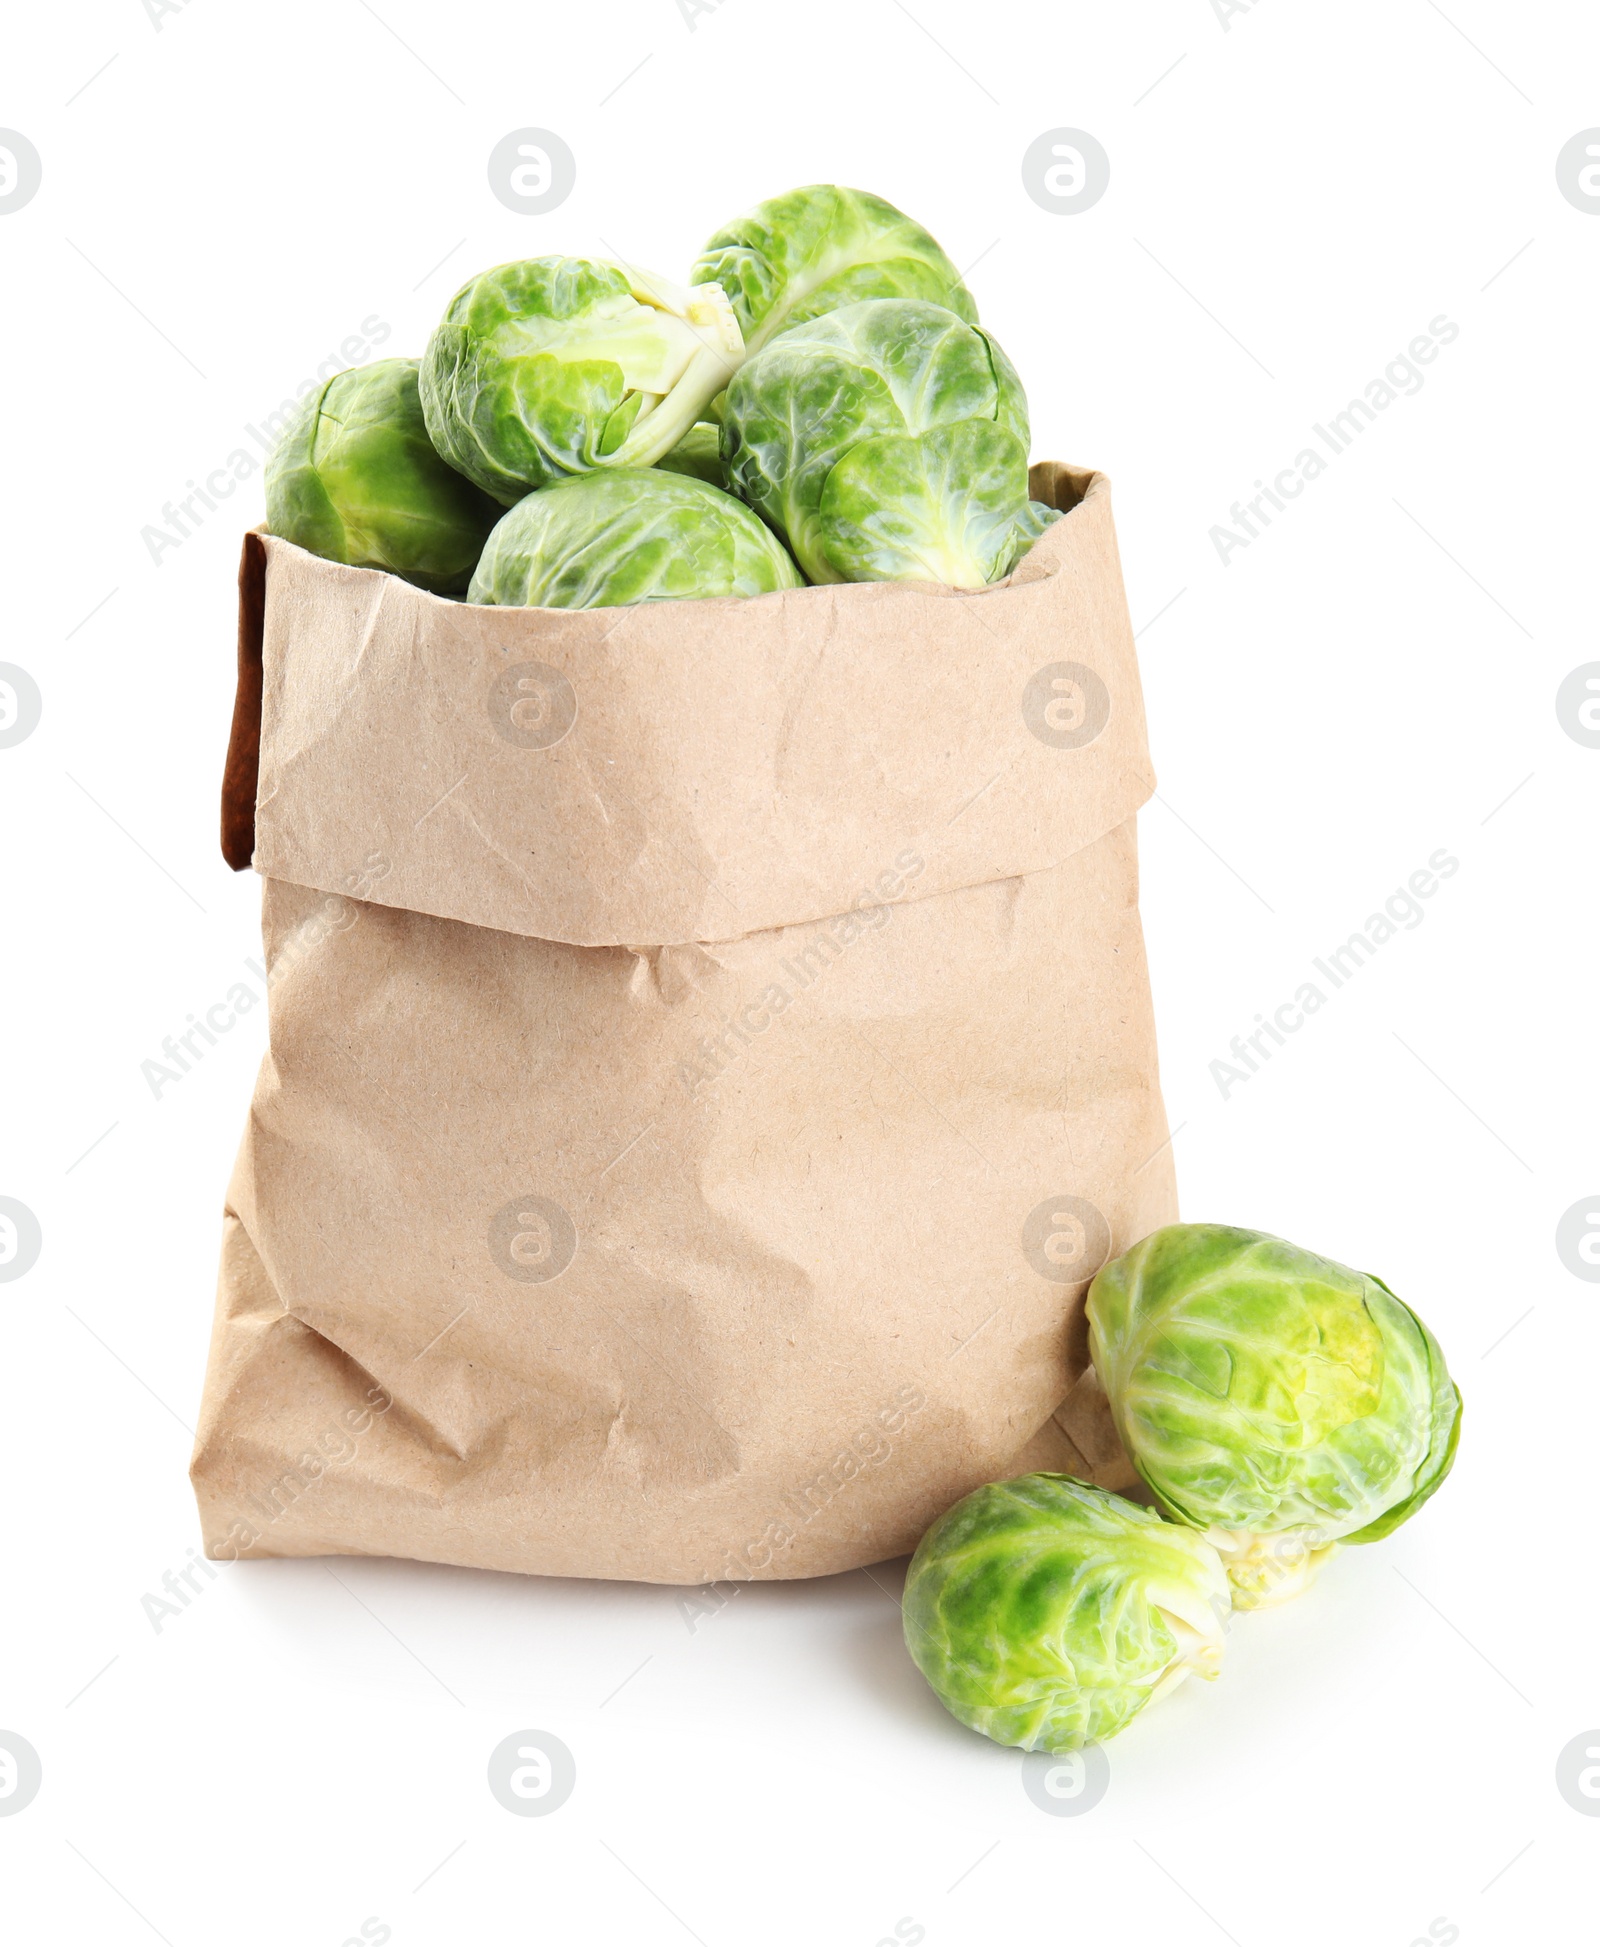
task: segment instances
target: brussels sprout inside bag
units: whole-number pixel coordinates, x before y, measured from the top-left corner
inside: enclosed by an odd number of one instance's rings
[[[466,588],[487,534],[499,515],[499,505],[439,458],[427,436],[419,397],[417,360],[389,359],[340,373],[311,395],[284,430],[267,464],[265,482],[268,524],[273,532],[329,560],[390,571],[424,588],[449,593]]]
[[[726,393],[723,447],[730,484],[781,534],[813,582],[923,579],[958,588],[978,588],[1004,576],[1039,532],[1039,519],[1029,500],[1027,404],[1020,382],[1004,352],[988,335],[945,308],[917,300],[884,299],[850,305],[784,331],[743,365]]]
[[[1459,1433],[1461,1400],[1433,1334],[1382,1282],[1264,1233],[1212,1224],[1178,1224],[1156,1232],[1099,1272],[1088,1297],[1091,1352],[1127,1454],[1170,1518],[1203,1531],[1227,1562],[1237,1607],[1261,1607],[1298,1593],[1339,1543],[1370,1543],[1394,1531],[1436,1491],[1451,1466]]]
[[[714,282],[687,289],[631,267],[581,258],[548,256],[503,265],[476,276],[457,293],[429,343],[421,369],[421,396],[429,433],[443,459],[506,505],[561,476],[609,466],[649,467],[673,449],[728,382],[744,353],[738,326],[725,294]]]
[[[748,352],[753,353],[785,329],[869,298],[915,298],[943,306],[968,323],[977,323],[978,311],[954,264],[926,230],[877,195],[830,185],[813,185],[768,200],[722,228],[709,240],[691,275],[692,284],[719,283],[732,304]]]
[[[467,599],[486,604],[583,608],[723,596],[748,597],[802,585],[802,578],[781,545],[745,505],[699,479],[659,470],[610,469],[562,481],[524,498],[504,516],[489,537]]]

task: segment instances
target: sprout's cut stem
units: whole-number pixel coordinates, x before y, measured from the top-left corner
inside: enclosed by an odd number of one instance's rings
[[[637,299],[682,318],[699,343],[671,390],[653,400],[639,414],[625,441],[601,463],[612,466],[648,467],[664,457],[705,414],[711,400],[723,391],[745,358],[745,349],[736,317],[721,287],[712,283],[686,289],[649,279],[625,266]]]
[[[726,384],[731,369],[725,354],[702,345],[693,355],[677,382],[648,413],[642,413],[619,448],[604,459],[607,465],[648,467],[667,454],[702,416],[708,403]]]
[[[1224,1561],[1232,1590],[1233,1607],[1242,1611],[1277,1606],[1306,1590],[1339,1544],[1318,1528],[1300,1527],[1262,1535],[1241,1530],[1208,1529],[1207,1537]]]
[[[1182,1617],[1163,1604],[1159,1609],[1177,1641],[1173,1658],[1156,1679],[1151,1689],[1148,1701],[1153,1704],[1179,1686],[1192,1674],[1211,1682],[1220,1675],[1225,1647],[1220,1619],[1210,1610],[1205,1613],[1203,1628],[1196,1627],[1193,1609]]]

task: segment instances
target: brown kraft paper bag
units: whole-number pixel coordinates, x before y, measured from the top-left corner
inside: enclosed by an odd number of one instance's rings
[[[908,583],[812,587],[760,597],[573,612],[470,606],[252,534],[241,579],[241,678],[224,804],[224,852],[262,874],[270,1038],[226,1206],[218,1306],[192,1472],[211,1556],[389,1555],[515,1571],[684,1583],[829,1574],[907,1552],[931,1519],[979,1482],[1045,1467],[1124,1486],[1130,1479],[1087,1366],[1083,1294],[1098,1265],[1177,1214],[1137,902],[1135,813],[1154,787],[1105,477],[1047,463],[1033,469],[1033,492],[1064,510],[1006,581],[976,593]]]

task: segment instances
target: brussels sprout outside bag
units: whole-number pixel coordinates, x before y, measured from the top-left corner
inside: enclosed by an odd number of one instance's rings
[[[1057,1415],[1088,1361],[1083,1293],[1103,1261],[1176,1216],[1136,895],[1135,814],[1154,786],[1105,478],[1049,463],[1032,470],[1034,498],[1061,510],[1006,581],[979,592],[892,581],[589,610],[471,606],[253,534],[242,574],[240,686],[225,797],[225,850],[262,874],[270,1041],[229,1195],[214,1336],[193,1472],[212,1556],[383,1554],[508,1570],[677,1582],[828,1574],[909,1551],[933,1519],[982,1482],[1037,1469],[1103,1478]]]

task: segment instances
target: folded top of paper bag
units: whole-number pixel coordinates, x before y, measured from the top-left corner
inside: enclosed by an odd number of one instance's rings
[[[761,596],[578,611],[477,606],[431,596],[389,575],[327,563],[279,539],[250,537],[266,563],[254,866],[266,875],[337,893],[377,854],[387,866],[362,897],[515,933],[587,946],[727,940],[897,897],[894,858],[909,849],[925,861],[916,897],[1049,868],[1124,821],[1153,790],[1139,685],[1105,477],[1046,462],[1033,470],[1034,495],[1066,509],[1005,582],[970,593],[918,582],[819,586]],[[242,695],[234,755],[255,726]]]

